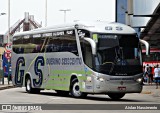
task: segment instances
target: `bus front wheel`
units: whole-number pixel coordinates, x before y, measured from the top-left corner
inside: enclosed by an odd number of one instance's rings
[[[74,78],[71,83],[71,88],[70,92],[73,97],[78,98],[83,98],[87,96],[87,94],[80,91],[80,89],[79,82],[77,78]]]
[[[108,95],[111,99],[116,100],[120,99],[125,96],[125,93],[109,93]]]
[[[31,84],[31,80],[30,77],[27,77],[25,81],[26,83],[25,82],[26,92],[29,93],[40,93],[40,89],[36,88],[32,88]]]

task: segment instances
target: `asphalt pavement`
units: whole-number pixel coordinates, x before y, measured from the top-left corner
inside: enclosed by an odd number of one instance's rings
[[[144,83],[143,89],[141,93],[144,94],[151,94],[156,97],[160,97],[160,86],[159,84],[158,89],[156,89],[156,87],[155,83],[152,83],[152,85],[147,84],[149,83]]]
[[[157,90],[156,87],[155,83],[154,83],[151,85],[147,84],[149,83],[144,83],[143,89],[141,93],[144,94],[152,94],[154,96],[160,97],[160,84]],[[8,79],[6,78],[4,78],[4,83],[3,85],[1,80],[0,83],[0,90],[6,90],[4,89],[14,88],[15,86],[14,87],[11,80],[8,85]]]

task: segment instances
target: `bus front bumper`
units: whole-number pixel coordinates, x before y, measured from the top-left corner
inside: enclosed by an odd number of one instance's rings
[[[103,81],[96,81],[94,85],[94,93],[139,93],[141,92],[143,87],[142,84],[134,80],[108,80],[110,81],[105,80]]]

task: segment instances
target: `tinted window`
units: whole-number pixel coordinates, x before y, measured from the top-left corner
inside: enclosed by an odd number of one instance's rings
[[[84,63],[91,68],[93,68],[92,55],[92,49],[90,43],[84,40],[81,40],[81,47],[83,58]]]
[[[12,48],[13,46],[13,51],[16,53],[23,53],[24,52],[23,45],[23,36],[17,36],[19,37],[14,37],[13,40],[13,45]]]
[[[49,39],[48,43],[46,45],[46,52],[71,52],[77,55],[78,53],[76,39],[75,34],[73,30],[67,30],[69,31],[65,31],[60,33],[57,32],[57,34],[62,34],[60,35],[54,35],[51,37]]]
[[[64,31],[58,31],[51,33],[47,33],[39,34],[29,35],[18,37],[14,37],[13,42],[13,51],[17,53],[34,53],[51,52],[70,52],[75,54],[78,55],[78,51],[77,46],[75,34],[74,30],[68,30]]]
[[[42,48],[45,43],[46,37],[41,37],[41,33],[39,36],[36,34],[34,35],[30,35],[18,37],[14,37],[13,40],[13,51],[16,53],[20,53],[18,54],[25,53],[35,53],[44,52],[44,49]]]

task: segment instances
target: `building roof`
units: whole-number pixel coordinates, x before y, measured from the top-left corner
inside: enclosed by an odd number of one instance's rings
[[[142,32],[140,38],[145,40],[149,42],[152,49],[153,48],[160,48],[160,2],[159,4],[152,15],[150,15],[151,19],[150,20],[147,24],[146,27]]]

